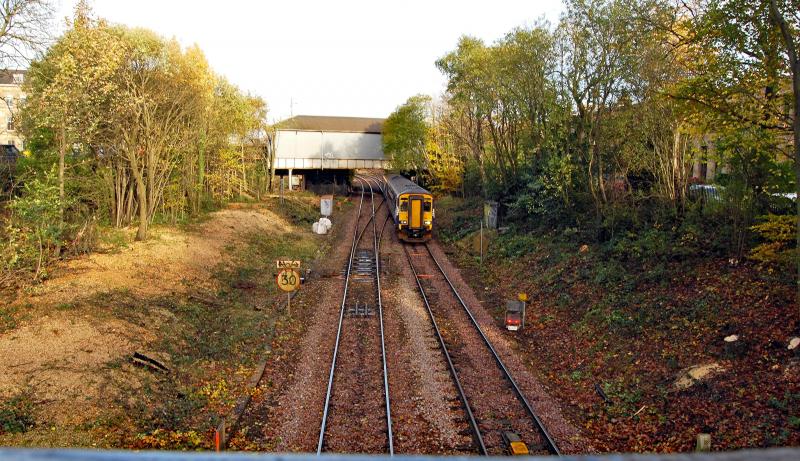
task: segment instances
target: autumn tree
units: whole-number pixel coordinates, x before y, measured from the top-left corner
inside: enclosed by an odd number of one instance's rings
[[[427,161],[426,148],[428,143],[430,130],[427,119],[427,113],[431,100],[428,96],[418,95],[410,98],[387,118],[384,124],[383,135],[383,150],[391,159],[392,167],[396,170],[400,171],[421,172],[427,168]]]
[[[195,46],[184,49],[175,40],[166,40],[150,31],[111,25],[102,20],[93,18],[89,9],[81,2],[69,28],[41,59],[33,62],[26,87],[28,102],[23,108],[23,129],[36,158],[45,158],[54,152],[58,163],[60,194],[63,199],[71,162],[75,167],[73,188],[91,194],[92,210],[108,213],[112,225],[121,226],[137,222],[137,239],[147,239],[148,228],[159,212],[169,214],[171,219],[186,212],[197,212],[203,194],[210,194],[212,200],[224,200],[209,183],[209,179],[225,175],[238,179],[240,196],[247,189],[248,169],[260,168],[260,157],[246,156],[245,149],[263,134],[266,105],[260,98],[246,95],[212,72],[201,50]],[[237,152],[230,162],[208,163],[225,152]],[[83,184],[97,184],[103,187],[87,187]]]
[[[793,109],[791,114],[794,150],[793,155],[794,160],[795,182],[797,197],[800,198],[800,2],[770,0],[770,19],[776,24],[782,39],[782,47],[787,54],[792,83]],[[796,248],[800,248],[800,200],[797,200],[796,243]],[[800,257],[797,261],[798,285],[798,298],[800,298]]]
[[[23,132],[29,140],[45,137],[44,143],[52,145],[57,153],[58,163],[58,187],[61,204],[65,202],[66,153],[78,143],[88,152],[95,155],[109,147],[107,142],[110,125],[107,115],[118,103],[118,73],[123,63],[121,52],[124,46],[118,34],[102,21],[93,20],[83,5],[79,3],[72,26],[58,42],[48,50],[42,59],[31,64],[24,87],[28,99],[21,112]]]
[[[679,40],[675,47],[677,52],[690,54],[695,59],[685,62],[686,76],[668,92],[685,107],[695,125],[703,126],[717,160],[729,167],[730,173],[726,178],[733,187],[729,187],[732,215],[741,215],[736,247],[738,254],[744,249],[744,238],[756,215],[764,212],[776,192],[785,192],[787,187],[797,188],[800,183],[800,170],[798,166],[796,107],[797,103],[796,56],[791,58],[800,20],[797,1],[769,1],[714,0],[701,4],[677,4],[675,16],[681,19],[668,28]]]
[[[446,102],[451,108],[447,122],[456,138],[470,158],[469,164],[477,166],[483,187],[495,184],[511,191],[519,181],[521,168],[552,149],[559,109],[556,105],[557,93],[553,78],[555,71],[554,39],[546,24],[537,24],[533,28],[517,28],[489,47],[481,41],[470,37],[462,37],[456,49],[438,60],[436,64],[448,79]],[[496,190],[489,195],[502,193]]]

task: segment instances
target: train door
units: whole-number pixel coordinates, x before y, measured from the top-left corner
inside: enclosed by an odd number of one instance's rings
[[[423,219],[422,215],[424,198],[420,196],[410,196],[410,211],[411,215],[409,218],[409,228],[414,229],[418,229],[422,228]]]

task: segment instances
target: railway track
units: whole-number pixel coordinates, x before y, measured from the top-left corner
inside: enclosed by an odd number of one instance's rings
[[[376,198],[382,198],[372,187],[371,181],[363,178],[356,178],[362,185],[357,218],[349,257],[344,273],[344,285],[337,332],[331,365],[317,448],[317,453],[328,452],[387,453],[393,456],[394,452],[384,333],[383,310],[381,297],[379,235],[376,214],[383,202],[376,208]],[[363,213],[364,202],[367,193],[371,207],[370,213]],[[371,226],[371,239],[364,238]]]
[[[472,313],[427,244],[415,244],[402,245],[421,296],[426,307],[436,335],[470,427],[476,449],[481,455],[500,455],[507,452],[509,433],[519,435],[532,454],[560,454],[557,446],[527,400],[504,363],[475,319]]]

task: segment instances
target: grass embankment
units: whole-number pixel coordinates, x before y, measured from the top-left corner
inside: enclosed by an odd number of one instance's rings
[[[518,292],[526,292],[530,298],[526,330],[513,334],[528,362],[599,451],[669,451],[693,449],[697,433],[711,433],[713,450],[800,444],[800,358],[786,347],[791,337],[800,335],[800,317],[795,299],[794,274],[744,261],[735,265],[725,257],[696,257],[674,246],[656,230],[640,235],[628,235],[603,245],[584,241],[575,230],[548,234],[518,233],[512,228],[500,235],[488,234],[484,265],[479,265],[477,234],[482,204],[444,197],[437,205],[438,238],[445,244],[499,323],[504,313],[502,299],[515,299]],[[718,364],[707,377],[689,383],[685,390],[674,384],[691,366]],[[727,345],[723,338],[738,334],[739,340]]]
[[[33,364],[20,359],[17,374],[0,382],[0,445],[27,446],[79,446],[188,449],[211,448],[213,431],[219,416],[227,413],[245,389],[247,381],[268,344],[287,331],[287,321],[274,280],[275,259],[286,257],[310,262],[327,251],[326,240],[312,234],[305,223],[314,207],[295,204],[283,205],[235,205],[184,229],[157,228],[150,242],[129,244],[118,254],[99,255],[85,265],[109,266],[126,281],[112,280],[105,271],[94,275],[101,283],[93,284],[91,268],[55,270],[51,279],[29,290],[1,311],[0,349],[28,348],[45,337],[53,347],[52,357]],[[135,366],[129,358],[136,350],[160,361],[171,370],[166,373]],[[170,265],[170,255],[183,260],[182,264]],[[49,283],[57,287],[61,278],[66,289],[48,289]],[[207,244],[215,251],[195,248]]]

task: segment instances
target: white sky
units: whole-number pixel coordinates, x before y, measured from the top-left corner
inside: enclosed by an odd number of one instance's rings
[[[92,0],[95,14],[116,23],[149,28],[168,38],[174,37],[185,46],[196,43],[202,48],[215,72],[224,75],[243,90],[259,95],[268,102],[270,122],[290,116],[290,101],[294,101],[293,114],[386,117],[410,96],[421,93],[437,96],[443,91],[445,80],[434,65],[435,60],[454,48],[460,35],[472,35],[491,43],[516,26],[529,25],[543,17],[555,24],[562,8],[560,0],[507,0],[473,1],[407,0],[398,2],[346,0],[282,0],[278,1],[236,0],[211,1],[199,0]],[[76,0],[60,0],[59,23],[63,29],[63,17],[71,16]]]

